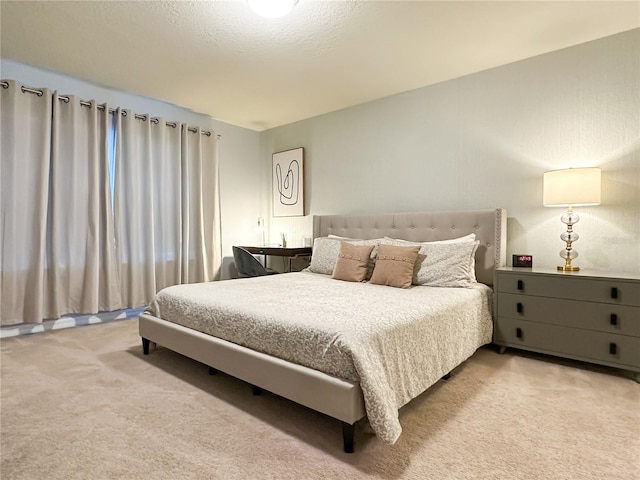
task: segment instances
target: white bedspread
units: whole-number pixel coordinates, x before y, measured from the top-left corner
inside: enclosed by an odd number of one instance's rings
[[[397,409],[425,390],[474,353],[477,348],[492,341],[491,290],[482,283],[473,288],[441,288],[420,286],[403,289],[365,283],[354,283],[335,280],[328,276],[306,272],[288,274],[168,287],[158,293],[147,310],[154,316],[299,364],[342,378],[360,382],[369,422],[380,439],[387,443],[395,443],[401,432]]]

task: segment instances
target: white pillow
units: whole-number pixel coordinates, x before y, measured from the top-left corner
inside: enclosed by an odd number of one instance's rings
[[[471,242],[476,240],[476,233],[472,233],[464,236],[451,239],[434,241],[428,242],[411,242],[406,240],[400,239],[395,239],[388,237],[383,237],[386,239],[415,244],[426,244],[430,243],[437,244],[448,243]]]
[[[467,287],[476,282],[474,264],[475,266],[475,254],[480,241],[441,241],[420,243],[385,238],[381,243],[395,245],[416,245],[420,247],[418,258],[415,263],[412,283],[418,285],[450,287]]]
[[[341,241],[345,241],[339,238],[323,237],[319,237],[314,240],[310,265],[306,270],[316,273],[332,275],[334,269],[339,255]],[[377,252],[377,246],[383,239],[373,239],[371,240],[350,240],[348,243],[355,245],[373,245],[373,247],[368,268],[367,280],[370,277]]]
[[[417,285],[460,287],[468,287],[476,283],[475,272],[475,254],[479,245],[479,241],[472,242],[459,242],[425,245],[421,247],[420,253],[427,256],[419,266],[417,274]]]
[[[434,241],[428,242],[410,242],[405,240],[399,239],[392,239],[401,242],[405,242],[409,244],[418,244],[422,245],[427,244],[447,244],[451,243],[472,242],[476,240],[476,233],[472,233],[464,236],[451,239]],[[470,282],[477,283],[475,265],[475,252],[474,255],[471,259],[470,272]],[[389,237],[385,237],[385,239],[390,239]]]

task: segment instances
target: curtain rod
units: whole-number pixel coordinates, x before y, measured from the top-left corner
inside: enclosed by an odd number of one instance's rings
[[[154,124],[159,124],[159,119],[154,117],[153,118],[148,115],[133,114],[135,119],[146,121],[147,119]],[[42,96],[44,92],[40,90],[24,86],[21,86],[21,91],[35,94],[38,96]],[[166,126],[174,128],[178,126],[177,122],[165,122]],[[59,95],[58,99],[66,103],[70,100],[68,96],[63,96]],[[87,101],[80,100],[80,105],[90,107],[91,103]],[[4,89],[8,89],[10,83],[2,81],[0,84]],[[211,131],[200,130],[202,135],[211,136]],[[195,133],[199,130],[195,128],[188,128],[188,131]],[[99,110],[105,110],[105,105],[96,105]],[[108,113],[112,114],[116,113],[116,109],[112,109],[110,108]],[[128,113],[124,110],[122,110],[122,116],[126,117]],[[221,135],[217,133],[217,138],[220,139]]]

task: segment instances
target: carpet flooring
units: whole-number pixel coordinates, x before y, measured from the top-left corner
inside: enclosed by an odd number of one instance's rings
[[[540,479],[567,480],[640,479],[640,385],[614,370],[512,351],[502,355],[484,347],[456,370],[448,381],[443,380],[401,409],[400,416],[404,432],[393,447],[379,442],[365,421],[357,425],[354,454],[343,454],[340,422],[267,392],[254,397],[250,386],[225,374],[208,375],[207,367],[159,346],[146,357],[141,354],[136,319],[5,339],[1,342],[0,469],[1,479],[361,479]]]

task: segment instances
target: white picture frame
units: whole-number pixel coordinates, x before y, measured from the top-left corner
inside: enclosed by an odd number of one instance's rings
[[[300,147],[295,149],[274,153],[272,156],[272,178],[273,176],[272,189],[273,208],[272,215],[275,217],[298,216],[304,216],[305,212],[304,207],[304,148]]]

